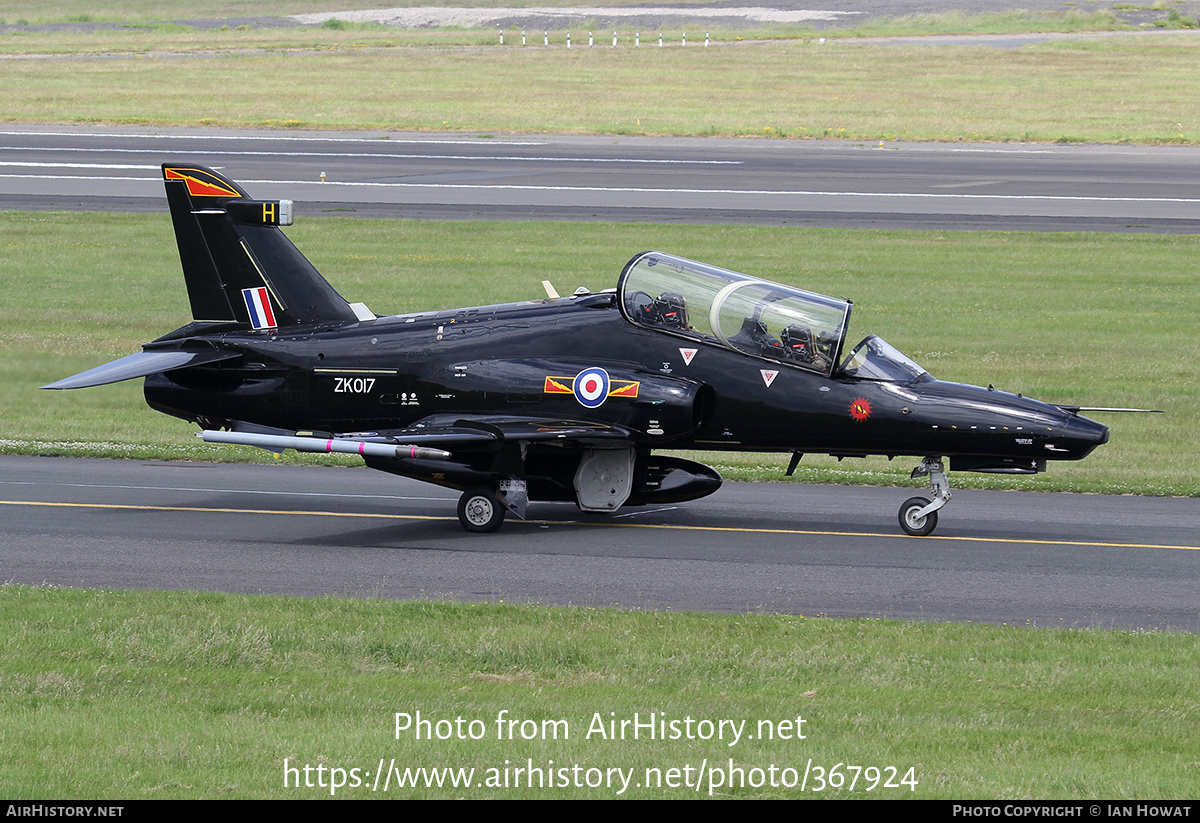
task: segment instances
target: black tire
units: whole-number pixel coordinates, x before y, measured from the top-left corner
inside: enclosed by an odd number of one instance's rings
[[[505,515],[505,508],[497,499],[495,490],[485,486],[479,486],[467,490],[461,497],[458,504],[458,517],[463,527],[469,532],[484,533],[495,532],[503,523]]]
[[[930,504],[931,500],[921,497],[914,497],[905,501],[899,511],[899,524],[904,532],[913,536],[926,536],[932,533],[936,527],[938,520],[938,514],[936,510],[921,518],[911,516],[917,511]]]

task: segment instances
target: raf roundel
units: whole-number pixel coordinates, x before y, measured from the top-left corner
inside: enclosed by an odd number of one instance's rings
[[[573,393],[580,404],[587,408],[596,408],[603,404],[609,393],[610,382],[608,374],[604,369],[597,367],[591,367],[581,371],[576,375],[573,385]]]

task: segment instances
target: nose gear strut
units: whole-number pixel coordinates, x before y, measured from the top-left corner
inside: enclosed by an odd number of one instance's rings
[[[936,527],[938,520],[937,512],[949,502],[952,497],[941,456],[924,458],[920,464],[910,473],[912,478],[929,476],[933,487],[933,500],[923,497],[908,498],[899,509],[899,524],[905,533],[915,536],[925,536],[931,534]]]

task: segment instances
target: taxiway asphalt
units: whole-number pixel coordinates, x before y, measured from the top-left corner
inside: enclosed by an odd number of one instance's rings
[[[1200,632],[1200,499],[956,490],[935,535],[919,539],[899,534],[895,512],[912,489],[731,482],[710,498],[672,506],[624,509],[615,516],[583,516],[570,504],[532,504],[529,522],[510,520],[494,535],[467,534],[456,521],[454,492],[361,469],[0,456],[0,577],[18,583],[92,587],[217,590],[234,592],[531,602],[583,606],[769,613]]]

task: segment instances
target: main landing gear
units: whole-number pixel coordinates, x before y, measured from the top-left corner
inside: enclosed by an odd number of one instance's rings
[[[505,519],[506,511],[511,510],[517,518],[524,520],[528,500],[527,487],[524,480],[510,479],[501,480],[499,489],[494,489],[489,486],[482,485],[469,488],[460,498],[457,511],[460,522],[467,531],[478,533],[491,533],[499,529]]]
[[[924,497],[912,497],[905,501],[900,508],[898,517],[900,526],[905,533],[915,536],[925,536],[931,534],[936,527],[938,520],[937,512],[949,502],[951,495],[941,456],[924,458],[921,464],[912,471],[911,478],[929,476],[933,487],[933,502]]]
[[[462,525],[467,531],[481,533],[495,532],[505,520],[505,508],[496,497],[494,490],[485,486],[479,486],[467,490],[460,498],[458,505],[458,517]]]

